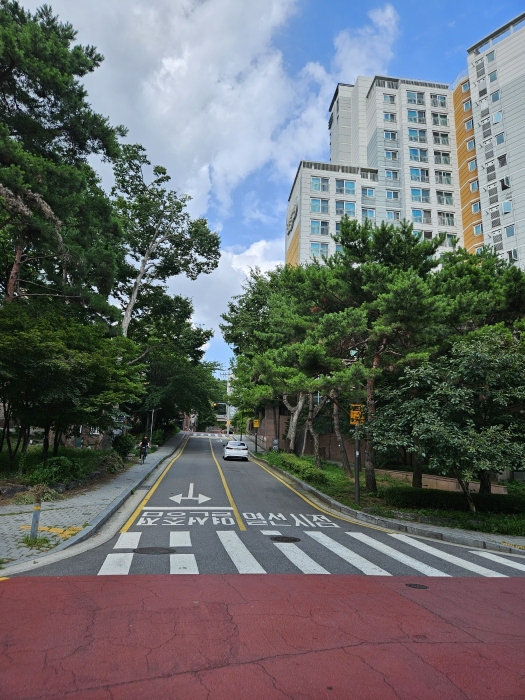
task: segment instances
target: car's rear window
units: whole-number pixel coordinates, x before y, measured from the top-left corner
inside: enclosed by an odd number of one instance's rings
[[[237,442],[231,441],[228,443],[228,447],[239,447],[237,446],[244,447],[245,445],[245,443],[241,442]]]

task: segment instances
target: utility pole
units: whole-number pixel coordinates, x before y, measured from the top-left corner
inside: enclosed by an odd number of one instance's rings
[[[364,408],[363,404],[351,404],[350,409],[350,425],[355,425],[355,451],[354,474],[355,483],[354,496],[354,501],[358,506],[360,503],[360,485],[359,481],[360,463],[360,445],[359,426],[364,423]]]

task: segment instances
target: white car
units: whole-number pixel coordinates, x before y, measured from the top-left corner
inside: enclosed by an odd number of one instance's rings
[[[248,460],[248,449],[247,445],[243,442],[237,441],[230,441],[224,446],[223,453],[223,459],[226,460],[232,458],[237,458],[245,460]]]

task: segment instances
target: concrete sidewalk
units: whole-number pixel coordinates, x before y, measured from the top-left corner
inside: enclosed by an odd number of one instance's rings
[[[148,456],[144,464],[138,463],[107,482],[86,487],[82,492],[61,501],[42,504],[40,527],[51,528],[55,530],[69,530],[65,537],[60,537],[60,533],[42,530],[39,535],[48,537],[56,552],[57,545],[62,548],[82,539],[96,531],[126,499],[130,494],[159,464],[173,453],[185,437],[185,433],[179,433],[156,451]],[[31,524],[33,505],[7,505],[0,507],[0,559],[6,560],[4,564],[10,566],[29,559],[35,559],[46,554],[29,548],[22,543],[24,535],[30,533],[27,527]],[[69,534],[72,539],[66,539]],[[75,535],[77,527],[79,532]]]

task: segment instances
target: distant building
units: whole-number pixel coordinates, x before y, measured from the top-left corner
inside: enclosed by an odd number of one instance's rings
[[[354,85],[338,83],[329,109],[330,163],[301,161],[290,193],[286,223],[286,262],[294,266],[336,252],[335,235],[344,214],[356,219],[395,223],[405,219],[413,224],[415,234],[428,239],[445,234],[442,252],[458,243],[473,253],[483,245],[489,245],[513,262],[525,266],[525,159],[523,119],[525,107],[525,13],[468,49],[468,70],[459,76],[453,85],[386,76],[358,77]]]

